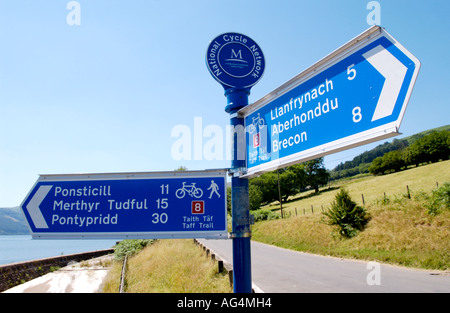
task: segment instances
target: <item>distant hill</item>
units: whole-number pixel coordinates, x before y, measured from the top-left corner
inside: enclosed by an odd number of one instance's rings
[[[337,165],[330,173],[330,179],[332,180],[354,176],[359,174],[368,173],[368,169],[374,159],[378,158],[391,151],[400,150],[405,149],[419,139],[435,131],[450,131],[450,125],[449,125],[427,130],[402,139],[395,139],[391,142],[386,142],[377,146],[373,149],[358,155],[351,160]]]
[[[408,137],[404,138],[404,139],[408,141],[410,145],[412,144],[417,140],[435,131],[439,131],[437,132],[444,131],[450,131],[450,125],[445,125],[447,126],[444,126],[428,130],[424,131]]]
[[[12,208],[0,208],[0,235],[12,235],[29,234],[29,230],[26,222],[19,207]]]

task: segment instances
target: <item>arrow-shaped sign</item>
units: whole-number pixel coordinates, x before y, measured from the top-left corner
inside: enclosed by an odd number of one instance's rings
[[[251,177],[260,173],[302,162],[368,143],[398,135],[398,131],[420,68],[420,62],[381,27],[374,26],[309,68],[253,104],[242,109],[239,113],[241,117],[245,118],[246,128],[247,173],[242,176]]]
[[[223,238],[227,238],[226,181],[227,170],[217,170],[200,171],[100,174],[41,175],[21,205],[22,210],[30,228],[33,238],[46,238],[61,239],[84,238],[96,239],[109,238]]]

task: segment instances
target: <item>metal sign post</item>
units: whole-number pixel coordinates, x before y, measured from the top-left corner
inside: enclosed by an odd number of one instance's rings
[[[233,241],[233,263],[234,293],[252,293],[251,267],[251,238],[249,204],[248,180],[239,177],[242,171],[246,169],[245,152],[245,142],[246,138],[244,120],[243,118],[239,118],[237,112],[242,108],[248,105],[248,97],[251,87],[258,82],[264,71],[265,65],[263,53],[257,44],[250,38],[244,35],[236,33],[225,33],[212,40],[207,51],[206,62],[211,75],[224,87],[227,100],[226,112],[230,114],[230,121],[233,131],[233,138],[232,147],[233,155],[230,172],[232,176],[232,232],[231,236]]]
[[[251,293],[252,288],[251,283],[251,238],[249,204],[249,186],[248,179],[239,178],[239,171],[245,168],[245,159],[239,161],[239,150],[243,148],[239,140],[239,132],[236,131],[233,137],[233,157],[231,166],[232,180],[232,229],[233,251],[234,292],[239,293]],[[237,111],[248,104],[248,96],[250,92],[248,89],[229,89],[226,93],[228,105],[226,111],[230,113],[231,121],[231,126],[236,130],[240,128],[244,129],[244,120],[237,117]]]

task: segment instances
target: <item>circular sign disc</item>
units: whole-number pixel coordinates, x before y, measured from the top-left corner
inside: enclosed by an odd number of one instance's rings
[[[249,88],[256,84],[262,76],[265,68],[265,62],[263,53],[258,45],[250,38],[245,35],[237,33],[225,33],[213,39],[208,47],[206,58],[207,66],[211,74],[218,82],[222,84],[225,89],[238,87],[245,88]]]

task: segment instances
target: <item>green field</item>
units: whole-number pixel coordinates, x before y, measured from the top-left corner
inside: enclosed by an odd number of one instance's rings
[[[450,182],[450,160],[414,168],[404,171],[382,176],[375,176],[369,175],[359,178],[349,180],[345,180],[334,183],[320,189],[320,195],[314,195],[314,191],[303,192],[293,197],[290,197],[287,203],[283,203],[283,210],[295,215],[295,208],[297,208],[297,215],[303,214],[303,208],[307,213],[311,213],[311,205],[315,213],[322,211],[322,207],[325,209],[329,207],[340,187],[345,187],[349,192],[352,199],[360,205],[363,205],[362,200],[362,194],[364,197],[364,201],[366,205],[385,197],[384,194],[389,198],[397,197],[407,193],[407,185],[412,195],[419,192],[429,192],[436,188],[436,182],[441,185],[446,182]],[[279,207],[279,203],[277,202],[263,208],[275,209]]]
[[[259,241],[294,250],[334,256],[372,260],[420,268],[450,270],[450,212],[446,210],[436,216],[430,215],[425,207],[426,198],[437,185],[441,186],[446,182],[450,182],[450,161],[445,161],[383,176],[369,176],[338,183],[321,189],[321,193],[314,196],[312,191],[299,194],[283,205],[283,212],[291,217],[283,219],[258,222],[253,226],[253,240]],[[349,192],[353,200],[362,206],[362,195],[364,196],[365,206],[371,217],[366,229],[351,239],[342,239],[333,228],[320,221],[323,217],[322,210],[327,210],[340,187],[345,187]],[[277,202],[265,208],[275,209],[280,206]],[[407,198],[407,185],[412,199]]]

